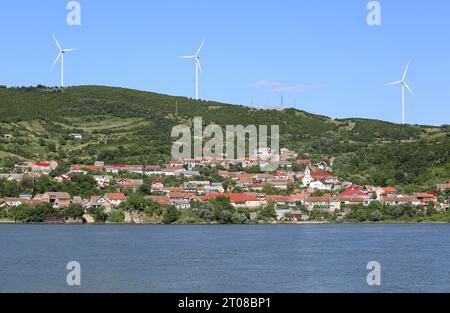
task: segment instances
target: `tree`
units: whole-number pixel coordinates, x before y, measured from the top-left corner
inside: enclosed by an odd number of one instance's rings
[[[60,215],[59,214],[55,209],[51,203],[40,203],[33,207],[32,208],[27,219],[27,222],[32,223],[41,223],[45,222],[46,219],[53,217],[57,217]]]
[[[22,204],[22,205],[16,207],[12,207],[9,211],[8,213],[9,217],[13,218],[15,222],[25,222],[32,213],[32,209],[33,209],[30,205],[26,204]]]
[[[92,214],[95,220],[95,222],[99,223],[103,223],[107,220],[108,216],[104,211],[106,209],[103,207],[98,207],[100,208],[95,208],[91,210],[91,214]]]
[[[136,193],[131,193],[128,197],[124,205],[125,209],[130,212],[138,212],[143,211],[150,205],[148,200],[144,198],[145,197],[141,195]]]
[[[0,182],[0,197],[17,197],[19,194],[19,184],[14,180],[10,181],[3,179]]]
[[[177,221],[180,215],[176,207],[174,206],[166,206],[163,210],[163,215],[162,222],[165,224],[171,224]]]
[[[377,209],[377,210],[372,211],[369,216],[370,221],[374,222],[378,222],[382,220],[383,219],[383,215],[381,211]]]
[[[84,210],[82,206],[77,204],[71,204],[64,209],[62,213],[65,219],[76,219],[81,218],[84,214]]]
[[[260,220],[261,219],[267,220],[276,218],[276,213],[275,208],[273,203],[269,203],[264,209],[260,211],[259,216]]]

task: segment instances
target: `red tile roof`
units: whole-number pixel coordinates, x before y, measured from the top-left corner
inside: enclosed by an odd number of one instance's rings
[[[248,201],[258,201],[258,197],[254,194],[249,194],[243,193],[245,194],[209,194],[201,198],[205,201],[212,199],[214,199],[221,196],[229,198],[231,203],[244,203]]]
[[[36,166],[43,167],[49,167],[50,165],[50,163],[46,162],[39,162],[35,163]]]
[[[121,193],[107,193],[103,196],[106,196],[104,197],[110,200],[125,200],[127,198],[125,194]]]
[[[337,196],[341,197],[363,197],[368,195],[368,193],[360,190],[360,186],[354,186],[344,191]]]
[[[333,174],[329,172],[311,172],[311,176],[315,178],[326,178],[333,177]]]

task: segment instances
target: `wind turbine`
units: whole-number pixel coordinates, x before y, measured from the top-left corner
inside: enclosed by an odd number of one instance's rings
[[[403,76],[401,80],[392,82],[387,84],[385,84],[385,86],[392,85],[401,85],[402,87],[402,124],[405,124],[405,87],[414,97],[415,95],[411,89],[405,81],[408,70],[410,64],[408,63],[404,72]]]
[[[190,59],[194,60],[196,68],[196,100],[199,100],[199,70],[201,74],[202,73],[202,69],[200,60],[199,55],[202,49],[206,39],[204,39],[197,51],[195,55],[189,56],[181,56],[178,58]]]
[[[54,34],[52,34],[52,35],[57,46],[59,50],[59,52],[51,68],[53,69],[54,65],[55,66],[59,59],[61,59],[61,87],[64,87],[64,57],[65,53],[73,51],[77,51],[79,49],[63,49],[56,38]]]

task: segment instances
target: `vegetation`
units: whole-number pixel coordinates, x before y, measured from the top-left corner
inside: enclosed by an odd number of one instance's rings
[[[353,119],[336,120],[293,109],[281,111],[260,109],[191,99],[118,88],[93,86],[75,87],[63,89],[39,86],[24,88],[4,88],[0,90],[0,167],[11,168],[17,160],[33,160],[56,159],[68,163],[91,163],[97,159],[110,163],[141,163],[152,164],[161,163],[170,159],[170,150],[174,139],[170,137],[172,127],[181,123],[189,125],[194,117],[201,116],[205,125],[215,123],[223,126],[236,124],[236,115],[240,124],[280,124],[281,145],[295,151],[306,158],[321,160],[327,156],[336,156],[336,173],[340,176],[362,184],[370,184],[399,186],[405,189],[423,190],[431,188],[436,183],[446,180],[450,167],[450,126],[435,127],[414,125],[399,125],[375,120]],[[69,135],[76,132],[83,136],[83,140],[76,140]],[[13,139],[3,139],[4,133],[13,135]]]

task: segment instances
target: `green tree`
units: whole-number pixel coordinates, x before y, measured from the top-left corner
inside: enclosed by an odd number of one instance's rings
[[[162,222],[165,224],[171,224],[177,221],[180,215],[180,214],[176,207],[174,206],[167,206],[163,209],[163,213]]]
[[[260,219],[266,220],[275,219],[276,217],[276,213],[275,208],[273,203],[269,203],[266,207],[261,210],[258,216],[259,216]]]
[[[76,219],[81,218],[84,214],[85,213],[83,207],[80,205],[76,204],[72,204],[64,208],[63,213],[62,213],[65,219]]]
[[[377,210],[372,211],[369,216],[370,221],[374,222],[378,222],[382,220],[383,219],[383,215],[381,211],[377,209]]]

